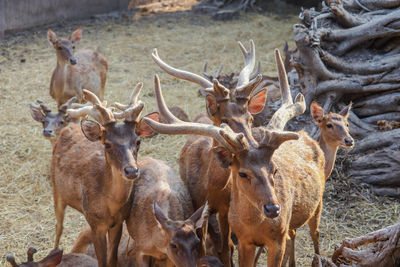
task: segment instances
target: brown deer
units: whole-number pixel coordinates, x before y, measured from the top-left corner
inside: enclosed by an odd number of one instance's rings
[[[39,104],[30,103],[29,105],[30,109],[30,113],[33,119],[43,124],[43,136],[48,139],[52,145],[54,145],[61,130],[71,122],[71,118],[68,117],[67,110],[71,107],[72,103],[78,99],[75,97],[73,97],[65,103],[60,106],[57,113],[52,113],[51,110],[42,100],[38,99],[35,101]]]
[[[81,40],[82,34],[81,28],[78,28],[72,33],[68,39],[58,39],[55,33],[49,29],[47,35],[47,39],[56,51],[57,63],[52,75],[50,85],[50,95],[56,100],[58,107],[59,107],[69,99],[74,96],[78,97],[79,102],[83,102],[83,87],[97,95],[102,101],[104,97],[106,78],[108,67],[107,61],[105,59],[101,54],[96,51],[88,50],[80,50],[75,53],[75,44]]]
[[[129,255],[135,258],[139,266],[149,266],[150,258],[151,257],[157,260],[163,260],[167,259],[167,266],[175,266],[179,267],[190,266],[195,266],[198,251],[201,247],[201,242],[195,233],[196,229],[202,226],[207,210],[204,206],[192,214],[193,208],[189,194],[183,182],[167,164],[160,160],[147,158],[142,161],[141,170],[141,178],[135,184],[133,195],[134,195],[132,206],[129,217],[126,221],[129,234],[134,240],[134,245],[132,250]]]
[[[260,76],[250,75],[255,66],[255,51],[254,42],[250,41],[251,46],[248,52],[239,41],[239,46],[245,59],[245,65],[240,74],[238,80],[237,87],[231,91],[224,87],[216,79],[212,82],[196,74],[173,68],[160,59],[156,49],[152,55],[153,60],[165,71],[175,77],[196,83],[203,87],[206,94],[206,106],[207,114],[214,125],[219,125],[223,122],[229,124],[235,132],[244,132],[247,137],[251,138],[252,114],[256,114],[262,110],[264,106],[266,98],[266,90],[261,90],[257,95],[251,95],[252,91],[260,82]],[[198,208],[203,205],[208,200],[211,214],[218,213],[219,223],[222,240],[222,248],[220,248],[221,258],[226,267],[231,265],[229,244],[230,242],[230,233],[227,216],[229,206],[230,188],[226,186],[229,176],[229,171],[218,166],[210,168],[215,160],[212,152],[213,140],[207,137],[191,136],[187,141],[181,152],[179,162],[181,178],[185,181],[193,201],[194,208]],[[195,121],[209,121],[203,115],[196,117]],[[210,233],[215,232],[210,225]]]
[[[63,129],[54,147],[51,168],[51,175],[56,217],[57,221],[56,230],[55,248],[58,247],[63,228],[63,219],[66,206],[70,206],[83,214],[91,228],[93,241],[99,266],[115,266],[117,261],[118,246],[122,230],[122,223],[130,208],[130,200],[133,183],[140,175],[137,159],[138,152],[140,145],[140,136],[152,134],[150,132],[144,131],[139,127],[142,123],[138,119],[145,104],[137,99],[142,86],[140,82],[133,91],[128,105],[114,104],[123,112],[114,112],[102,104],[96,95],[84,89],[84,96],[92,105],[66,111],[72,119],[82,116],[89,115],[96,120],[82,120],[81,125],[73,124]],[[107,245],[106,236],[108,232],[109,259],[107,264]],[[117,124],[117,119],[125,120],[122,124]],[[150,114],[154,118],[158,118],[158,114]]]
[[[255,247],[261,245],[266,245],[268,249],[268,266],[281,266],[286,246],[286,238],[290,230],[299,228],[313,217],[322,197],[325,180],[324,173],[324,158],[323,153],[316,142],[303,132],[296,133],[259,128],[258,133],[261,141],[254,143],[249,143],[243,133],[235,133],[225,124],[220,127],[197,123],[189,123],[180,121],[169,112],[162,97],[158,78],[156,78],[156,93],[160,114],[168,118],[169,124],[162,124],[147,119],[143,119],[157,132],[169,134],[196,134],[212,137],[220,144],[212,149],[222,166],[231,169],[232,186],[229,213],[229,222],[239,241],[239,266],[252,266],[254,262]],[[287,109],[285,112],[279,111],[278,114],[288,114]],[[280,121],[277,125],[284,124]],[[287,116],[282,120],[288,120]]]
[[[20,264],[17,264],[13,255],[10,254],[6,256],[6,260],[10,263],[12,267],[56,267],[54,266],[63,267],[74,267],[78,266],[83,267],[97,267],[97,261],[91,257],[84,254],[73,253],[69,254],[63,255],[63,251],[58,249],[54,250],[47,256],[39,262],[33,262],[33,256],[37,251],[34,247],[29,247],[27,254],[27,261]]]

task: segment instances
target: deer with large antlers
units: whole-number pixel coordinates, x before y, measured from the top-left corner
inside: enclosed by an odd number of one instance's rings
[[[232,187],[229,214],[229,222],[239,241],[239,266],[253,266],[256,245],[264,245],[268,247],[268,266],[281,266],[286,246],[286,238],[290,230],[299,228],[306,223],[313,217],[322,197],[325,179],[324,174],[324,155],[317,143],[305,134],[260,128],[258,132],[260,142],[249,143],[243,133],[235,133],[225,124],[220,127],[204,124],[182,122],[171,114],[164,103],[158,78],[156,76],[156,95],[160,113],[168,119],[169,124],[161,124],[149,119],[144,119],[152,128],[158,132],[166,134],[194,134],[212,137],[219,144],[212,149],[222,166],[231,170]],[[290,119],[287,115],[283,120]],[[280,112],[286,114],[291,112]]]
[[[138,119],[145,104],[137,99],[142,86],[140,82],[133,91],[128,105],[114,103],[123,112],[115,112],[101,103],[98,97],[89,91],[84,90],[84,98],[92,104],[81,108],[67,110],[70,117],[75,118],[90,115],[94,120],[82,120],[80,125],[74,124],[63,129],[54,147],[51,168],[51,174],[56,218],[57,220],[56,231],[55,248],[58,247],[63,228],[63,223],[65,208],[69,206],[83,213],[92,231],[92,237],[98,261],[100,267],[111,266],[116,266],[118,247],[122,229],[122,222],[129,212],[131,193],[134,181],[140,174],[137,158],[140,145],[140,136],[152,134],[148,130],[144,131],[140,126],[144,124]],[[106,236],[108,232],[109,259],[107,264],[107,245]],[[158,114],[151,114],[153,118],[158,119]],[[118,124],[117,119],[123,120],[123,123]]]
[[[84,254],[76,253],[67,254],[63,255],[63,251],[58,249],[54,250],[47,256],[43,259],[38,262],[34,262],[33,255],[38,251],[34,248],[30,247],[27,252],[27,261],[20,264],[17,264],[13,255],[10,254],[6,256],[6,260],[10,263],[12,267],[56,267],[54,266],[63,267],[74,267],[78,266],[83,267],[97,267],[97,262],[92,258]]]
[[[50,140],[53,147],[59,135],[61,130],[69,124],[72,120],[68,116],[67,111],[71,106],[77,99],[76,97],[73,97],[65,103],[60,106],[57,113],[52,113],[51,110],[42,100],[38,99],[35,101],[39,104],[31,103],[29,105],[30,109],[30,113],[33,119],[38,122],[42,123],[43,129],[43,136]]]
[[[82,36],[82,31],[80,27],[72,33],[68,39],[63,38],[59,39],[53,31],[49,29],[47,35],[47,39],[54,48],[56,52],[57,60],[57,64],[52,75],[50,85],[50,95],[56,100],[58,107],[59,107],[69,99],[75,95],[81,103],[84,101],[83,94],[83,87],[97,95],[102,101],[104,96],[107,71],[108,71],[108,64],[104,57],[96,51],[88,50],[80,50],[75,53],[75,44],[80,41]]]
[[[196,83],[201,86],[206,94],[206,108],[208,117],[212,120],[214,125],[218,126],[222,123],[226,123],[236,132],[242,132],[249,142],[255,142],[251,134],[253,117],[251,116],[263,111],[266,99],[266,89],[260,90],[253,95],[254,88],[260,84],[262,76],[252,73],[255,65],[255,51],[254,42],[250,40],[250,48],[248,52],[239,41],[239,46],[245,60],[245,66],[240,73],[237,79],[237,87],[231,90],[224,87],[216,80],[212,83],[206,79],[196,74],[174,68],[162,61],[155,49],[152,56],[154,61],[165,71],[175,77]],[[201,205],[208,199],[211,213],[217,211],[222,238],[221,258],[226,266],[230,265],[228,244],[230,236],[228,221],[228,214],[230,197],[229,170],[214,164],[216,159],[212,148],[216,145],[216,141],[208,137],[190,136],[182,150],[179,161],[181,177],[187,184],[192,197],[195,208]],[[305,108],[304,98],[297,97],[295,103],[287,98],[288,92],[284,92],[285,105],[282,106],[280,113],[286,113],[290,116],[295,116],[304,112]],[[280,80],[284,80],[286,74],[281,63],[278,67]],[[208,121],[203,117],[199,115],[195,121],[202,122]]]

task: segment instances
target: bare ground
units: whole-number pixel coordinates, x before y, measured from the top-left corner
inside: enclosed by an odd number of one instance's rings
[[[295,15],[283,18],[272,15],[244,15],[239,20],[224,22],[211,21],[209,17],[184,12],[175,14],[153,15],[133,19],[127,16],[105,16],[83,21],[62,23],[51,27],[59,36],[67,37],[78,25],[83,27],[83,38],[78,48],[98,48],[108,60],[110,66],[107,83],[106,99],[110,102],[118,101],[123,102],[129,97],[130,91],[137,82],[144,81],[144,89],[140,97],[146,104],[145,113],[156,109],[153,94],[153,74],[159,73],[167,103],[180,106],[193,118],[199,112],[204,110],[204,100],[197,95],[197,87],[187,82],[176,80],[165,74],[152,62],[150,55],[153,48],[157,48],[161,57],[174,66],[201,73],[204,61],[209,61],[209,67],[217,68],[221,62],[225,62],[225,71],[239,71],[243,61],[237,45],[239,40],[248,45],[248,39],[255,39],[257,58],[261,61],[263,73],[275,76],[275,64],[273,58],[273,48],[282,48],[286,39],[293,48],[292,26],[296,21]],[[55,220],[49,175],[51,152],[51,144],[42,137],[42,127],[31,119],[28,109],[28,103],[39,97],[55,108],[55,104],[48,94],[51,73],[56,61],[54,50],[46,40],[46,27],[16,34],[0,45],[0,252],[0,266],[6,266],[5,254],[14,253],[18,261],[25,260],[27,247],[32,246],[38,247],[37,260],[48,253],[54,245]],[[355,237],[398,222],[399,204],[396,200],[374,197],[367,188],[359,185],[344,175],[349,160],[343,151],[333,176],[327,183],[321,226],[321,249],[323,256],[331,255],[335,245],[345,238]],[[144,142],[139,153],[139,157],[150,156],[166,160],[177,169],[177,156],[186,139],[181,136],[157,136]],[[68,252],[86,220],[70,208],[66,214],[64,233],[61,242],[61,247]],[[306,226],[298,231],[296,251],[298,266],[310,266],[313,254],[312,243]],[[265,261],[264,255],[260,263]]]

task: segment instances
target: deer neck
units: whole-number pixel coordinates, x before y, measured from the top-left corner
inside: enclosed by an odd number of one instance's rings
[[[325,136],[322,132],[319,138],[319,145],[322,150],[324,154],[325,160],[325,165],[324,169],[325,179],[327,180],[331,173],[336,159],[336,156],[338,147],[335,145],[329,144],[324,137]]]
[[[121,172],[108,164],[106,164],[105,180],[108,180],[104,183],[105,185],[105,195],[107,195],[113,206],[118,210],[129,200],[130,194],[132,190],[133,180],[128,180],[122,177]]]

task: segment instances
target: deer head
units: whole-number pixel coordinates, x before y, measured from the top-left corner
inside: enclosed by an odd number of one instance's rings
[[[28,249],[27,256],[27,262],[24,262],[20,264],[17,264],[13,255],[10,254],[6,256],[6,260],[10,263],[12,267],[54,267],[58,265],[61,261],[62,259],[63,251],[57,249],[53,251],[47,256],[45,258],[38,262],[33,262],[33,254],[37,252],[36,248],[31,247]]]
[[[70,118],[67,115],[67,109],[71,107],[72,103],[78,99],[75,97],[73,97],[67,101],[67,102],[60,106],[58,113],[52,113],[50,109],[42,100],[38,99],[35,101],[39,104],[30,103],[30,112],[33,119],[43,124],[43,133],[44,137],[51,139],[57,138],[61,129],[65,127],[70,122]]]
[[[137,162],[137,157],[141,141],[139,136],[147,136],[153,133],[139,118],[141,112],[144,106],[144,102],[138,101],[138,96],[142,88],[143,84],[139,83],[134,89],[131,96],[129,104],[125,105],[117,103],[114,103],[121,112],[114,112],[113,109],[106,107],[106,103],[101,103],[97,96],[88,90],[83,89],[85,99],[93,105],[85,106],[78,109],[68,109],[68,113],[71,118],[77,118],[83,116],[90,115],[94,120],[83,119],[81,122],[81,129],[87,139],[93,142],[99,142],[104,145],[105,156],[107,163],[111,165],[111,168],[120,173],[123,178],[130,180],[134,179],[139,176],[139,172]],[[146,115],[153,119],[158,120],[158,113],[153,113]],[[118,124],[117,119],[122,119],[124,123]]]
[[[207,204],[203,205],[186,220],[184,221],[174,221],[169,218],[167,214],[166,215],[156,202],[154,205],[154,215],[161,227],[166,233],[168,237],[167,255],[174,263],[177,267],[194,266],[201,250],[201,241],[196,234],[196,230],[202,227],[203,224],[208,213],[208,208]]]
[[[159,123],[146,118],[144,120],[156,131],[160,133],[171,134],[194,134],[213,137],[220,145],[213,148],[213,150],[222,167],[231,168],[234,186],[262,213],[271,218],[277,217],[280,213],[280,205],[275,194],[274,181],[279,174],[272,159],[273,153],[285,141],[298,139],[299,135],[291,132],[262,130],[261,139],[260,143],[249,143],[243,133],[236,133],[227,125],[223,123],[220,127],[198,123],[183,122],[172,115],[165,103],[162,94],[159,80],[157,76],[155,78],[155,88],[158,107],[160,112],[167,120],[169,124]]]
[[[310,107],[310,111],[313,122],[321,129],[321,136],[328,145],[335,146],[341,146],[346,148],[350,148],[354,146],[354,141],[349,132],[348,116],[351,108],[352,103],[345,107],[338,113],[333,113],[325,114],[323,108],[319,106],[316,102],[313,102]]]
[[[254,43],[251,39],[249,52],[239,41],[239,46],[245,60],[245,65],[238,77],[236,88],[230,90],[223,86],[215,78],[212,82],[196,74],[186,71],[177,69],[170,66],[159,58],[156,48],[153,52],[152,57],[156,64],[169,74],[175,77],[193,82],[200,85],[204,90],[206,94],[206,109],[208,115],[215,125],[219,125],[226,122],[235,132],[243,132],[250,142],[254,142],[251,135],[251,128],[253,120],[252,115],[256,114],[262,111],[266,101],[267,93],[266,89],[260,89],[257,93],[253,94],[254,89],[259,85],[262,80],[262,75],[255,73],[251,73],[255,65],[255,48]]]
[[[57,58],[59,62],[66,64],[70,64],[73,65],[77,64],[77,60],[74,56],[75,44],[80,41],[82,36],[82,32],[81,28],[78,28],[72,33],[68,39],[58,39],[56,35],[53,31],[49,29],[47,33],[47,38],[51,45],[53,45],[53,46],[56,51]]]

